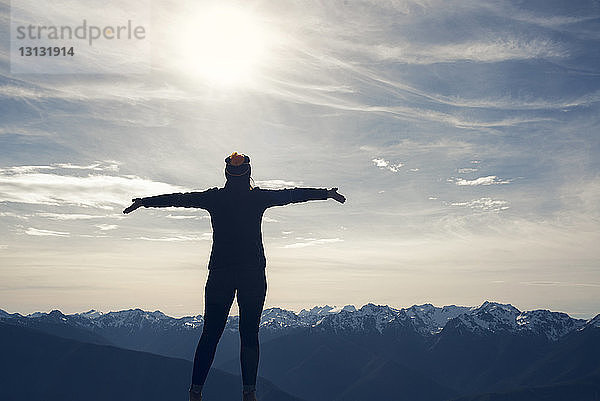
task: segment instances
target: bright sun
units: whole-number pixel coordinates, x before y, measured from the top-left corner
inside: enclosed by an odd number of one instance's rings
[[[194,12],[181,28],[183,35],[178,41],[181,47],[179,51],[179,65],[186,73],[198,76],[212,83],[227,85],[236,85],[250,82],[256,73],[257,67],[263,62],[266,55],[269,38],[263,25],[255,15],[248,11],[241,8],[225,7],[216,8]]]

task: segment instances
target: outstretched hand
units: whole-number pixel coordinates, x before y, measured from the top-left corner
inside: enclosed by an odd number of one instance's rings
[[[337,192],[338,190],[338,188],[332,188],[327,191],[327,194],[328,198],[331,198],[341,203],[344,203],[346,200],[346,198],[342,195]]]
[[[125,209],[123,211],[124,214],[127,214],[137,209],[138,208],[143,206],[141,198],[136,198],[132,199],[132,205],[131,205]]]

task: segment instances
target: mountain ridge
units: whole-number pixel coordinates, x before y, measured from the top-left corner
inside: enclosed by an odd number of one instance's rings
[[[582,328],[587,325],[600,325],[600,314],[590,319],[580,319],[574,318],[563,312],[555,312],[545,309],[522,311],[510,304],[486,301],[476,307],[450,305],[437,307],[429,303],[397,309],[386,305],[379,305],[368,303],[359,308],[349,305],[343,307],[317,306],[297,312],[276,307],[264,309],[261,318],[261,329],[275,335],[280,331],[287,331],[296,329],[329,330],[338,333],[359,332],[373,330],[381,334],[385,331],[403,329],[413,330],[421,336],[428,337],[438,334],[452,321],[452,326],[468,331],[481,333],[488,332],[536,333],[545,335],[550,341],[555,341],[571,332]],[[173,318],[160,311],[145,311],[139,308],[104,313],[93,309],[83,312],[66,315],[56,309],[49,312],[37,312],[27,315],[16,313],[9,314],[0,308],[0,320],[10,320],[51,321],[57,324],[65,323],[78,327],[90,329],[125,328],[136,329],[153,326],[182,331],[200,329],[203,324],[203,315]],[[228,316],[226,331],[236,331],[239,323],[239,316]]]

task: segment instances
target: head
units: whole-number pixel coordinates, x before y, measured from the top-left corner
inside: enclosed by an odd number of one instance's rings
[[[235,189],[249,190],[253,188],[250,183],[251,177],[251,173],[250,158],[245,155],[234,152],[225,159],[226,166],[225,169],[226,182],[225,187]]]

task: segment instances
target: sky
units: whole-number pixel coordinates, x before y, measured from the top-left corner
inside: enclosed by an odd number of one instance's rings
[[[65,1],[42,7],[38,1],[13,0],[13,6],[26,5],[12,17],[77,22],[84,18],[108,24],[133,17],[144,23],[146,37],[128,48],[100,38],[94,54],[77,62],[78,71],[48,70],[41,57],[31,64],[43,73],[15,73],[15,56],[10,2],[0,1],[0,308],[10,312],[116,310],[138,307],[177,316],[203,314],[203,292],[211,243],[210,219],[207,211],[181,208],[139,209],[126,217],[120,212],[135,197],[212,188],[224,184],[224,158],[234,151],[250,155],[254,182],[261,188],[338,187],[348,202],[317,201],[268,209],[262,225],[267,258],[268,293],[265,307],[277,306],[297,311],[317,305],[378,304],[402,307],[425,303],[474,306],[486,300],[512,304],[522,310],[549,309],[588,319],[600,312],[600,1],[362,0],[208,2],[162,1]]]

